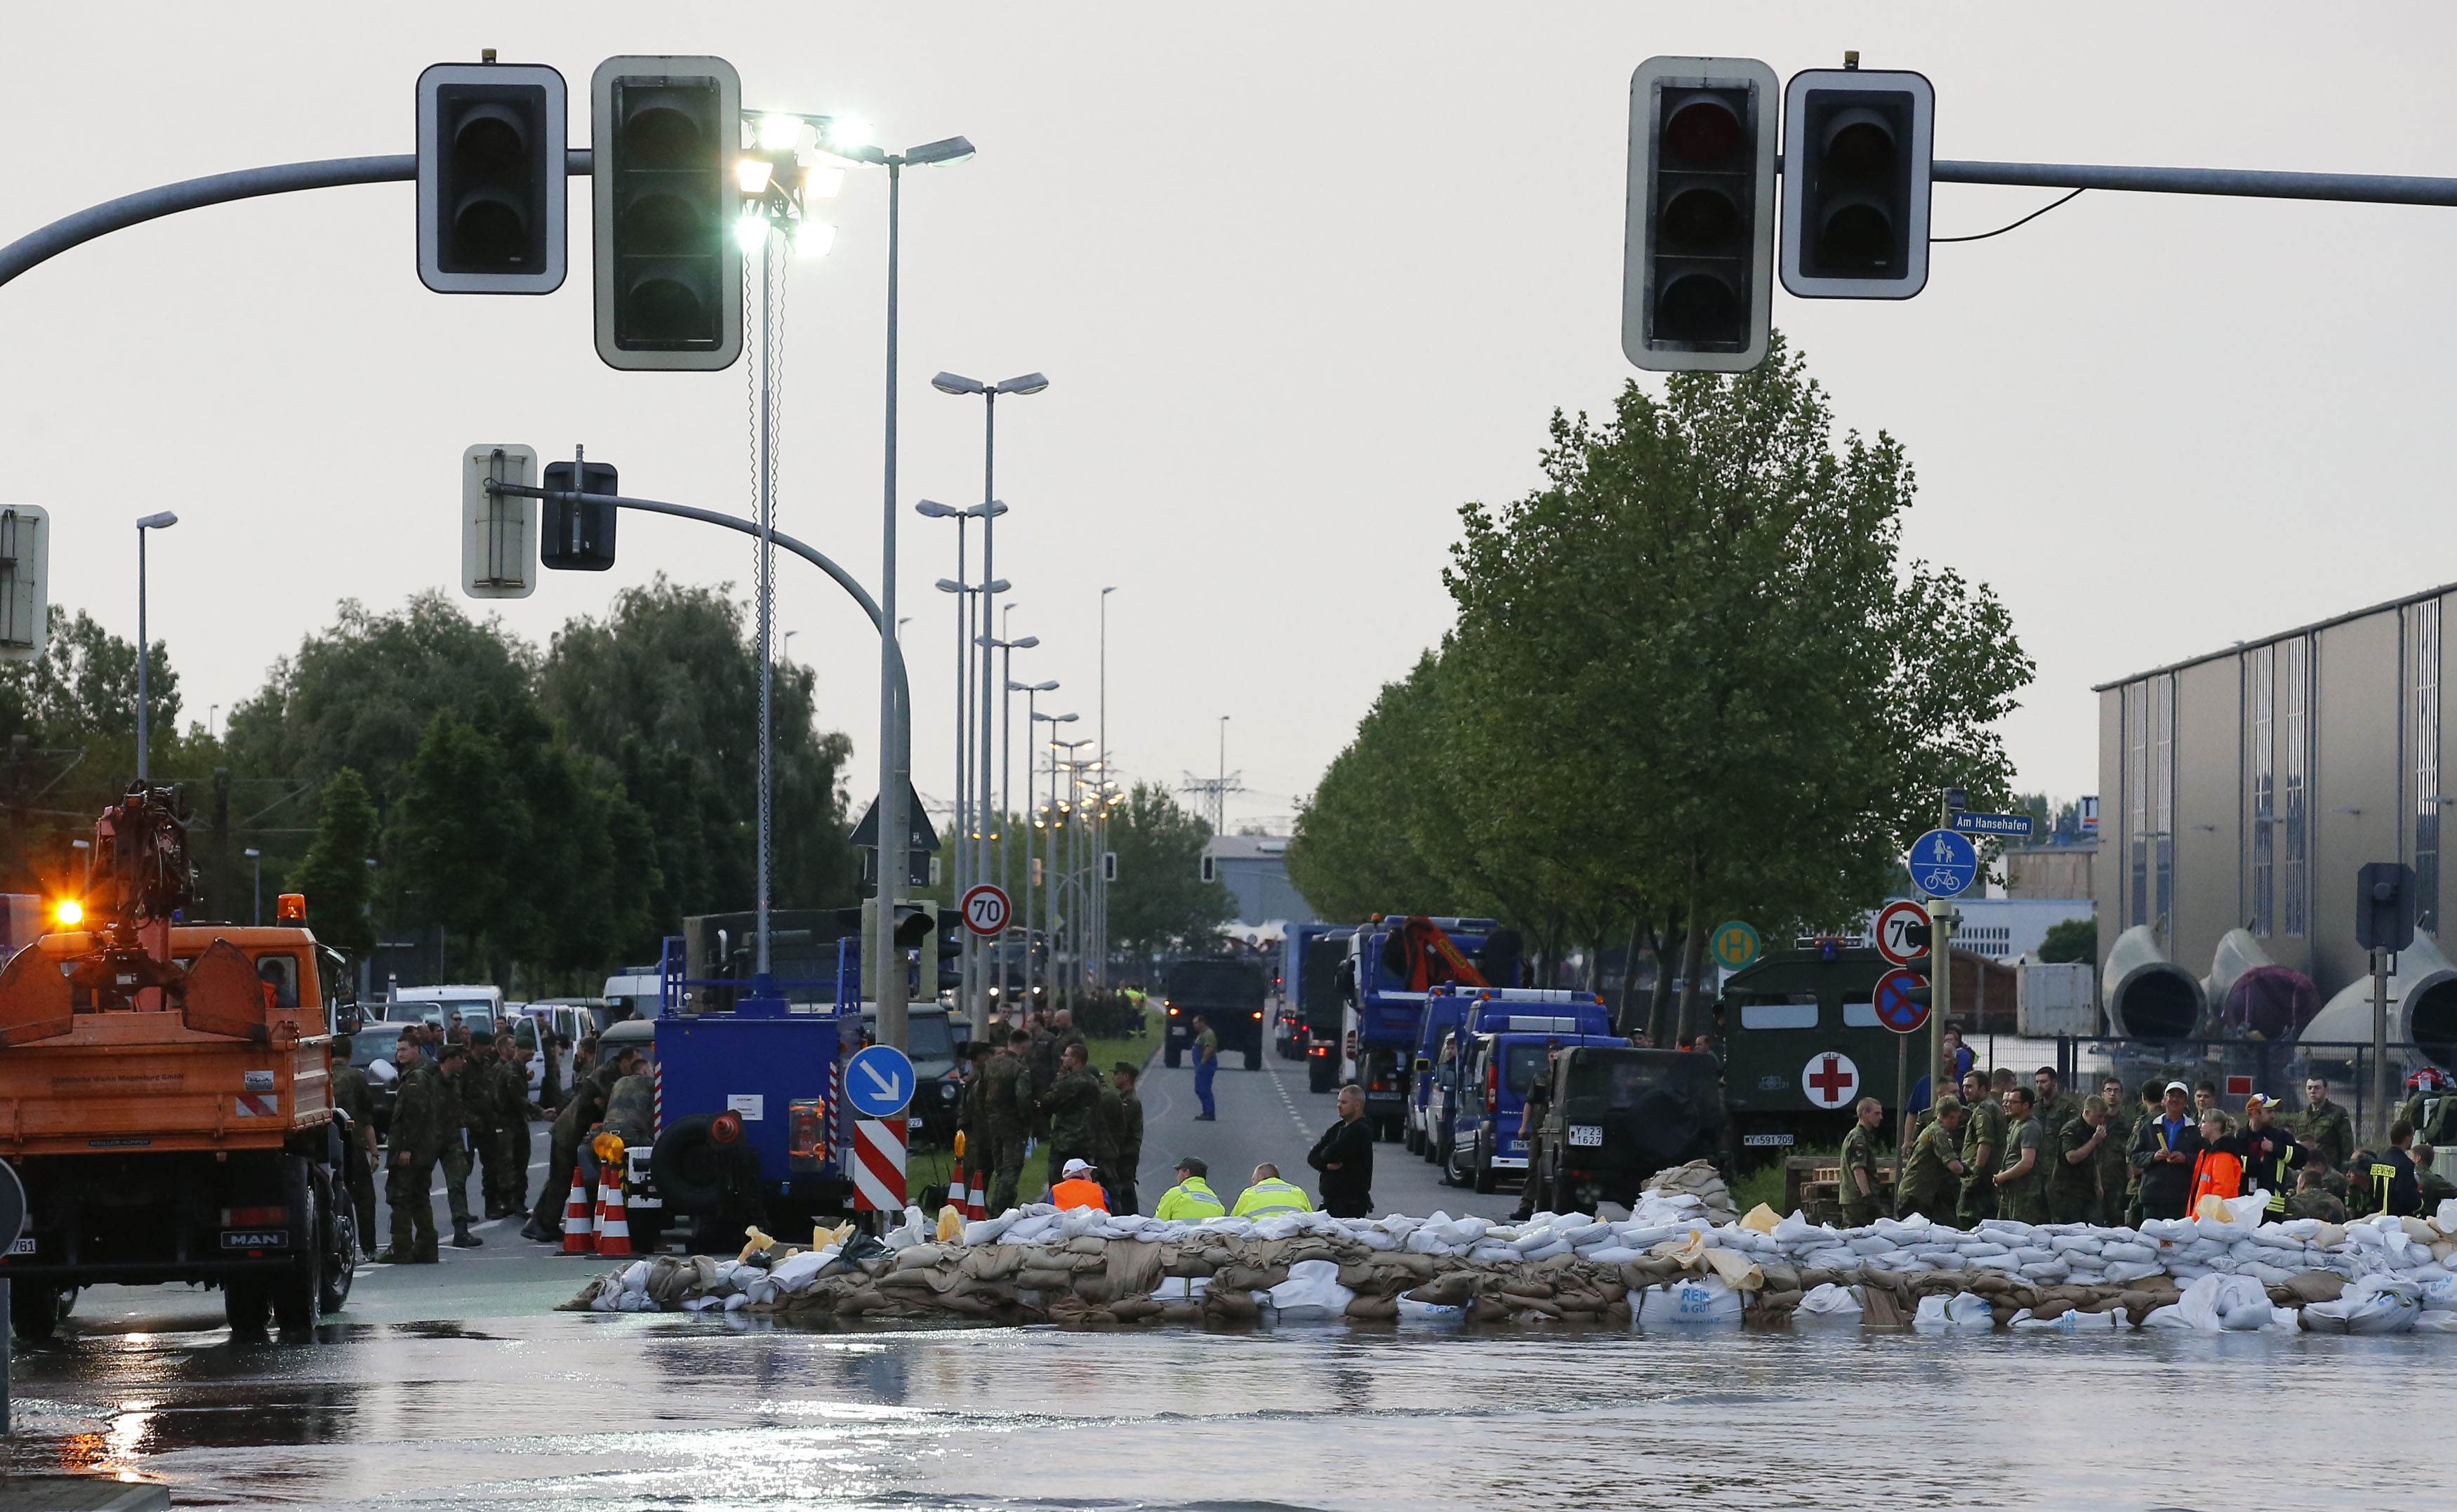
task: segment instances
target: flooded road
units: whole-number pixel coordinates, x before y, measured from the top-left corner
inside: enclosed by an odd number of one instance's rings
[[[84,1336],[19,1359],[19,1429],[0,1460],[10,1472],[71,1469],[161,1479],[179,1506],[905,1508],[1514,1505],[1558,1507],[1990,1506],[2230,1508],[2276,1496],[2286,1465],[2299,1506],[2379,1506],[2398,1500],[2381,1478],[2420,1406],[2457,1391],[2457,1352],[2428,1338],[2147,1335],[2090,1337],[1886,1334],[1847,1327],[1456,1336],[1336,1323],[1238,1334],[1016,1331],[812,1334],[666,1315],[550,1315],[469,1324],[328,1324],[317,1343],[232,1349],[221,1332]],[[2257,1437],[2246,1433],[2248,1400],[2263,1402]]]

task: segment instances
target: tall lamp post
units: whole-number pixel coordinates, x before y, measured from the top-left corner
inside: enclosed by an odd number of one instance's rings
[[[1113,585],[1100,590],[1099,680],[1096,733],[1104,780],[1103,793],[1105,800],[1100,813],[1098,871],[1094,880],[1094,934],[1097,949],[1096,984],[1104,993],[1109,988],[1108,969],[1109,958],[1106,861],[1107,798],[1108,778],[1113,760],[1105,735],[1105,622],[1108,596],[1117,590]]]
[[[1067,794],[1063,811],[1067,827],[1063,878],[1063,885],[1072,889],[1076,900],[1067,933],[1068,942],[1076,962],[1063,982],[1064,1005],[1071,1009],[1080,1002],[1085,939],[1088,922],[1088,890],[1082,880],[1084,848],[1081,777],[1084,763],[1079,753],[1083,747],[1096,744],[1095,737],[1088,737],[1058,745],[1066,752]]]
[[[1026,803],[1022,815],[1027,827],[1022,837],[1025,860],[1022,871],[1022,912],[1023,926],[1023,1001],[1025,1011],[1031,1007],[1033,993],[1033,884],[1032,872],[1033,830],[1039,826],[1034,796],[1035,788],[1034,727],[1038,723],[1037,694],[1057,690],[1061,684],[1052,679],[1034,684],[1007,683],[1008,694],[1022,692],[1027,696],[1027,787]]]
[[[1057,981],[1056,931],[1061,880],[1058,868],[1057,835],[1061,815],[1058,793],[1059,752],[1065,748],[1058,739],[1058,726],[1078,721],[1079,716],[1072,712],[1057,715],[1031,715],[1032,721],[1048,725],[1051,777],[1048,795],[1039,825],[1045,833],[1041,888],[1042,898],[1042,933],[1050,957],[1049,973],[1045,982],[1054,1005]]]
[[[147,624],[147,530],[168,528],[178,523],[176,513],[166,510],[141,517],[135,523],[138,549],[138,602],[136,661],[136,776],[140,781],[150,779],[149,737],[150,715],[149,661],[150,650]]]
[[[1041,372],[1026,373],[993,384],[942,370],[931,382],[939,392],[957,395],[981,395],[985,400],[984,484],[982,493],[984,514],[984,579],[994,576],[994,518],[1003,508],[996,503],[995,486],[995,400],[1002,394],[1028,395],[1044,391],[1050,382]],[[990,714],[992,636],[987,633],[994,615],[996,593],[1003,590],[992,588],[983,603],[980,632],[975,641],[981,647],[979,762],[975,785],[980,811],[986,815],[990,807],[991,725]],[[976,983],[972,1022],[985,1028],[987,1014],[986,983]],[[986,824],[976,840],[977,875],[985,878],[990,868]]]
[[[879,1042],[903,1049],[908,1044],[906,987],[896,940],[895,901],[905,872],[909,819],[903,809],[911,754],[901,749],[894,670],[897,659],[897,573],[898,280],[900,243],[900,177],[903,167],[960,162],[973,155],[974,146],[961,135],[942,139],[895,155],[856,139],[850,122],[839,122],[829,146],[837,155],[888,169],[890,184],[884,398],[884,445],[880,626],[884,641],[879,682],[878,875],[874,937],[868,946],[877,964]]]
[[[254,846],[243,850],[244,857],[251,860],[254,874],[252,924],[260,926],[262,922],[261,916],[261,851]]]

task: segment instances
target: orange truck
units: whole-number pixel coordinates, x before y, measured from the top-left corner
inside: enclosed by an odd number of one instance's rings
[[[341,1173],[345,1135],[332,1106],[324,963],[296,894],[282,898],[279,926],[256,927],[184,922],[194,901],[185,853],[185,818],[176,790],[136,783],[96,826],[97,877],[83,892],[53,904],[59,928],[16,953],[0,971],[0,1151],[28,1190],[28,1229],[0,1265],[10,1284],[10,1322],[22,1338],[49,1336],[78,1287],[198,1280],[221,1288],[234,1330],[260,1332],[269,1310],[286,1332],[305,1328],[346,1297],[358,1252],[354,1219]]]

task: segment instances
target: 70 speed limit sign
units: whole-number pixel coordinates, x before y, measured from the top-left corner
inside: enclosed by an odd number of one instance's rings
[[[1008,924],[1011,913],[1011,902],[1004,891],[995,884],[983,883],[968,889],[960,901],[963,922],[968,931],[980,936],[992,937],[1001,934]]]
[[[1906,966],[1929,952],[1926,933],[1914,935],[1913,930],[1925,931],[1931,923],[1927,912],[1918,902],[1899,900],[1887,904],[1877,915],[1873,931],[1875,947],[1888,962],[1897,967]]]

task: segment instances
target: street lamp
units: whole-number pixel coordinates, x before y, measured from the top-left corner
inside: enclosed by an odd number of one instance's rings
[[[1058,751],[1064,749],[1055,738],[1058,725],[1078,721],[1078,715],[1043,715],[1034,711],[1029,717],[1032,723],[1050,725],[1051,781],[1045,818],[1036,821],[1048,834],[1043,848],[1042,928],[1052,954],[1052,973],[1055,969],[1055,930],[1059,880],[1057,872],[1056,834],[1059,813],[1057,795]]]
[[[1057,679],[1032,684],[1007,683],[1007,693],[1023,692],[1027,698],[1027,794],[1024,814],[1028,825],[1022,839],[1027,858],[1023,872],[1022,905],[1025,956],[1024,1002],[1029,1007],[1032,998],[1033,882],[1029,858],[1032,848],[1032,817],[1035,812],[1035,762],[1032,749],[1033,726],[1038,722],[1037,696],[1039,693],[1054,691],[1061,685]]]
[[[839,116],[821,144],[838,156],[888,169],[890,185],[884,391],[884,468],[881,575],[879,600],[883,644],[879,681],[878,881],[872,958],[878,963],[878,1041],[902,1049],[908,1043],[906,994],[902,970],[887,968],[898,958],[894,900],[904,870],[909,820],[904,812],[904,791],[911,754],[900,749],[894,671],[897,659],[897,571],[898,285],[900,244],[900,177],[903,167],[957,163],[973,155],[974,146],[962,136],[944,138],[892,155],[868,143],[868,124]]]
[[[939,590],[958,595],[955,744],[956,756],[954,830],[959,839],[972,833],[968,820],[973,812],[971,790],[972,667],[969,648],[975,632],[971,595],[976,590],[965,583],[967,524],[977,518],[986,521],[1006,510],[1006,506],[996,501],[962,508],[924,498],[914,507],[925,518],[953,520],[958,528],[959,549],[957,577],[938,580]],[[952,851],[955,894],[960,898],[972,880],[971,857],[960,839]],[[960,959],[964,981],[959,992],[967,1003],[971,1000],[975,946],[967,930]]]
[[[149,674],[150,650],[147,627],[147,565],[146,531],[154,529],[166,529],[177,524],[176,513],[166,510],[141,517],[135,523],[138,539],[138,610],[136,659],[136,776],[141,782],[150,778],[149,741]]]
[[[1028,395],[1044,391],[1049,382],[1044,375],[1032,371],[993,384],[944,370],[933,377],[932,385],[941,392],[960,396],[981,395],[985,403],[985,424],[983,507],[990,512],[984,516],[984,578],[994,574],[994,517],[1001,508],[995,504],[996,490],[994,485],[995,400],[1002,394]],[[990,655],[993,648],[988,632],[997,589],[990,589],[981,606],[981,633],[976,639],[981,650],[981,710],[976,783],[979,807],[985,813],[990,806],[990,725],[988,702],[992,690]],[[990,869],[986,826],[976,841],[979,874],[985,877]],[[973,1019],[977,1029],[985,1030],[987,1008],[984,997],[977,1001]]]
[[[253,897],[253,923],[261,926],[261,851],[255,847],[248,847],[243,852],[244,857],[252,861],[254,875]]]
[[[1079,915],[1088,916],[1088,894],[1079,880],[1083,866],[1083,822],[1080,782],[1084,762],[1078,753],[1083,746],[1097,744],[1094,736],[1068,742],[1053,741],[1053,749],[1066,751],[1067,798],[1063,806],[1067,828],[1065,864],[1063,874],[1063,884],[1074,889]],[[1071,917],[1066,938],[1075,956],[1075,967],[1064,980],[1063,995],[1069,1009],[1076,1006],[1080,989],[1087,917]],[[1053,777],[1057,763],[1053,757]]]
[[[1106,974],[1109,954],[1107,937],[1107,878],[1104,860],[1094,877],[1094,931],[1098,958],[1096,983],[1105,993],[1108,985]],[[1100,597],[1099,673],[1096,734],[1105,779],[1111,755],[1105,736],[1105,627],[1107,599],[1116,590],[1114,586],[1102,587]],[[1107,806],[1105,802],[1098,817],[1099,851],[1105,857]]]

